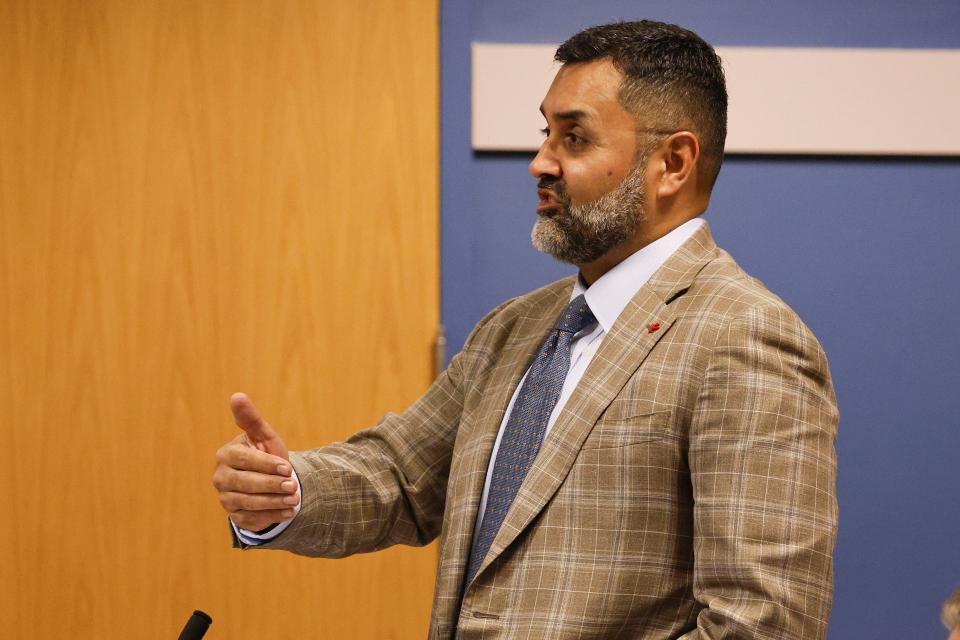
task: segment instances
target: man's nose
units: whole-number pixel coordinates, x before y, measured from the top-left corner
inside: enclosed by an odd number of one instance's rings
[[[561,173],[559,163],[554,155],[551,151],[546,141],[544,141],[535,157],[528,166],[528,171],[533,177],[538,179],[545,175],[560,177]]]

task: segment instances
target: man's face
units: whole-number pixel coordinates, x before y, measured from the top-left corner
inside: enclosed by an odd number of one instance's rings
[[[590,263],[634,234],[643,217],[645,157],[637,157],[637,126],[634,117],[622,108],[617,96],[622,74],[607,60],[563,66],[557,74],[543,102],[541,109],[547,122],[545,141],[529,167],[530,172],[538,181],[539,206],[532,236],[535,247],[563,261],[578,264]]]

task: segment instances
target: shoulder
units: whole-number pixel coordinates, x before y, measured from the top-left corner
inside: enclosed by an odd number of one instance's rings
[[[705,265],[684,297],[689,307],[710,312],[726,319],[748,315],[758,309],[781,310],[792,313],[790,307],[780,298],[766,287],[763,282],[745,272],[726,251],[718,248],[717,257]]]
[[[772,348],[802,353],[818,362],[816,367],[825,369],[827,365],[820,343],[798,314],[783,300],[769,289],[758,279],[745,272],[726,251],[718,249],[715,258],[709,261],[697,275],[686,292],[674,302],[679,305],[678,320],[687,327],[689,337],[708,349],[738,343],[749,343],[758,348]]]
[[[542,323],[542,319],[548,316],[556,316],[565,304],[573,287],[574,277],[567,277],[525,294],[505,301],[487,313],[476,325],[467,338],[461,350],[453,357],[449,370],[458,378],[478,380],[502,357],[506,349],[519,338],[532,336]]]
[[[552,309],[567,304],[576,276],[570,276],[556,281],[520,296],[508,299],[487,313],[476,325],[465,343],[465,349],[484,342],[481,338],[493,334],[510,334],[521,321],[540,316]]]
[[[697,314],[726,325],[737,321],[766,316],[774,317],[793,318],[800,322],[799,316],[788,304],[765,286],[763,282],[744,271],[726,251],[718,248],[716,257],[704,266],[682,298],[683,315]]]

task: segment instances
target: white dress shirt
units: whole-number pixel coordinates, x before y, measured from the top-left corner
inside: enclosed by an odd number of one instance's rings
[[[694,218],[631,255],[614,267],[585,290],[578,278],[571,294],[571,300],[583,293],[597,321],[595,325],[589,326],[574,336],[571,346],[571,363],[558,400],[551,414],[544,434],[546,438],[567,401],[572,394],[605,336],[611,329],[624,308],[639,290],[676,250],[705,223],[701,218]],[[502,420],[489,462],[474,532],[476,538],[484,515],[495,462],[503,434],[528,371],[515,389]],[[261,544],[280,534],[291,523],[292,518],[261,535],[234,526],[237,536],[248,545]],[[297,483],[297,494],[300,495],[300,485],[295,470],[292,475]],[[294,519],[301,508],[298,503]]]

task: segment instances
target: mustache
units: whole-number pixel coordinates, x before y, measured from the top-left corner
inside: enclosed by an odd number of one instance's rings
[[[561,178],[553,176],[548,176],[541,176],[537,183],[537,188],[553,191],[558,197],[563,198],[567,196],[567,190],[565,181]]]

